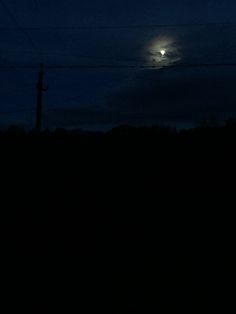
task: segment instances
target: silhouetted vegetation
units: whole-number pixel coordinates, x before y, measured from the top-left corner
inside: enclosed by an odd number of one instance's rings
[[[219,272],[217,265],[224,262],[221,257],[231,248],[234,237],[234,225],[236,138],[236,122],[231,120],[221,127],[201,127],[193,129],[179,130],[166,127],[138,128],[121,126],[106,133],[95,132],[69,131],[61,129],[39,133],[34,131],[26,132],[16,127],[0,132],[1,161],[1,180],[3,185],[1,197],[1,220],[8,229],[7,250],[12,250],[13,245],[18,252],[41,254],[46,252],[51,256],[73,256],[78,266],[90,273],[81,277],[83,288],[80,297],[88,311],[94,311],[98,308],[103,308],[105,312],[126,313],[141,313],[161,309],[170,311],[181,308],[183,312],[188,312],[190,307],[210,309],[212,302],[217,302],[217,307],[225,308],[226,297],[218,287],[224,286],[224,293],[230,293],[226,287],[227,281],[223,271]],[[109,268],[118,287],[109,289]],[[93,294],[84,292],[92,287],[88,285],[89,279],[97,283]],[[217,254],[217,263],[213,266],[212,255]],[[214,280],[214,269],[217,269],[219,281]],[[193,270],[196,292],[192,290]],[[95,271],[93,267],[98,267],[103,275],[99,276],[100,271]],[[66,303],[63,308],[70,309],[70,303]],[[68,295],[73,293],[74,289],[69,289]],[[209,284],[203,286],[203,280]],[[70,273],[72,279],[75,273]],[[102,289],[102,283],[107,287]],[[103,259],[110,261],[106,264]],[[103,260],[100,266],[99,260]]]

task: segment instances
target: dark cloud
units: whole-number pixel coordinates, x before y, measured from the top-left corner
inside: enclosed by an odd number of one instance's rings
[[[236,76],[233,72],[225,71],[217,73],[217,69],[208,70],[196,69],[194,74],[192,69],[182,69],[181,71],[174,69],[166,69],[155,71],[147,71],[137,74],[136,78],[132,81],[124,88],[110,95],[110,99],[105,106],[96,109],[92,108],[61,110],[50,114],[51,123],[55,123],[60,120],[64,122],[66,126],[101,125],[115,125],[127,123],[134,125],[154,125],[160,123],[170,123],[173,125],[180,126],[185,124],[194,125],[207,119],[221,121],[235,115],[236,93],[234,92],[236,80]]]
[[[114,95],[113,99],[111,103],[111,107],[124,112],[134,113],[138,111],[150,117],[154,117],[159,121],[169,121],[194,123],[202,119],[212,117],[219,119],[223,119],[227,116],[235,114],[236,93],[235,92],[236,73],[227,70],[209,69],[199,68],[201,69],[165,69],[158,71],[150,71],[143,73],[139,73],[133,83],[124,90]]]

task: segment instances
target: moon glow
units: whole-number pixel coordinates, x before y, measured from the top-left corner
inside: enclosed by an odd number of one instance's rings
[[[169,66],[181,60],[181,56],[180,53],[179,48],[176,42],[173,38],[166,36],[159,36],[150,41],[146,48],[146,58],[147,62],[149,65],[153,65],[156,67],[160,66],[160,68],[164,67]]]

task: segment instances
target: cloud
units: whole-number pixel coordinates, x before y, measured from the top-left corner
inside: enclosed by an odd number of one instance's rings
[[[160,67],[167,66],[171,65],[181,60],[181,56],[179,48],[174,38],[170,36],[163,35],[159,35],[148,43],[146,48],[145,51],[146,56],[145,57],[147,64],[152,65],[158,66],[159,65]],[[160,51],[164,51],[165,53],[163,56]]]
[[[207,70],[201,69],[164,69],[160,71],[148,71],[145,73],[139,73],[133,83],[124,90],[115,95],[111,103],[112,108],[131,114],[132,113],[138,112],[152,121],[156,119],[156,121],[169,121],[194,123],[201,119],[209,117],[214,117],[223,119],[228,115],[234,114],[235,110],[236,95],[234,90],[236,75],[227,71],[223,71],[219,72],[218,69]],[[149,117],[155,117],[152,119]]]
[[[97,125],[105,127],[112,125],[126,124],[137,125],[153,125],[161,123],[176,125],[190,124],[194,125],[206,119],[211,119],[222,120],[235,114],[236,95],[234,91],[235,87],[236,76],[225,71],[217,74],[217,69],[208,70],[208,73],[201,73],[204,69],[195,70],[195,76],[192,69],[182,69],[181,71],[174,69],[163,69],[159,71],[147,71],[139,72],[133,80],[124,88],[111,94],[109,100],[105,105],[96,108],[94,107],[87,108],[58,110],[50,113],[47,118],[51,124],[55,125],[61,120],[64,127],[73,126],[81,127]]]

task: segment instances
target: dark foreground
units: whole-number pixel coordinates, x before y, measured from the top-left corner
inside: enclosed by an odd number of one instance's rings
[[[5,296],[9,297],[8,306],[38,312],[56,311],[90,313],[99,311],[113,313],[131,313],[206,312],[219,309],[225,312],[234,305],[235,257],[235,222],[236,124],[231,122],[221,128],[206,128],[177,132],[173,130],[160,128],[146,129],[118,128],[106,134],[67,132],[61,129],[53,133],[27,134],[15,129],[0,134],[1,160],[1,248],[2,253]]]

